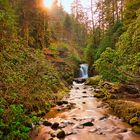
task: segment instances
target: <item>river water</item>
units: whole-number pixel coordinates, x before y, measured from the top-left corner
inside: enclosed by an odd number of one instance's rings
[[[125,123],[120,119],[115,116],[111,115],[109,106],[107,104],[103,103],[94,97],[93,98],[94,92],[94,91],[93,87],[87,86],[83,84],[74,84],[69,94],[64,100],[66,100],[72,104],[70,105],[74,104],[74,107],[70,109],[63,112],[58,113],[60,112],[55,113],[54,109],[49,113],[44,117],[52,123],[57,122],[61,124],[67,124],[62,128],[61,129],[65,131],[66,134],[69,134],[63,139],[66,140],[140,140],[140,135],[135,134],[131,131],[131,127],[126,123]],[[45,140],[49,139],[49,135],[47,134],[51,131],[51,128],[45,126],[41,126],[44,128],[39,132],[39,135],[33,140]],[[94,125],[92,126],[83,126],[83,124],[89,122]],[[58,138],[53,138],[56,139]]]

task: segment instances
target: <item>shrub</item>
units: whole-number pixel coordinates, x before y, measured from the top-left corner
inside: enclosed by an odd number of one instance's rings
[[[119,65],[120,67],[119,60],[118,62],[119,57],[115,50],[111,49],[112,48],[107,48],[105,52],[102,53],[100,58],[96,61],[94,65],[95,65],[96,70],[98,71],[101,76],[102,74],[102,78],[110,81],[116,82],[122,79],[122,75],[121,74],[118,70]]]

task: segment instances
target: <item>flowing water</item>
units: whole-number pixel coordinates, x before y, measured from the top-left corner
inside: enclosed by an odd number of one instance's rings
[[[88,78],[88,64],[81,64],[80,67],[80,78]]]
[[[66,96],[64,100],[66,100],[70,103],[75,105],[76,106],[72,108],[59,113],[60,112],[55,112],[56,108],[51,111],[43,118],[45,118],[51,122],[57,122],[64,125],[65,126],[60,129],[63,129],[67,135],[64,139],[65,140],[140,140],[140,135],[135,134],[131,131],[131,127],[120,119],[110,114],[110,109],[108,105],[100,101],[93,97],[94,93],[94,91],[93,87],[86,86],[83,84],[74,84],[67,98]],[[51,129],[47,127],[43,127],[43,128],[36,139],[35,137],[34,140],[42,140],[46,138],[45,140],[49,139],[49,136],[47,135],[49,130]],[[89,122],[94,125],[92,126],[83,126],[83,124]]]

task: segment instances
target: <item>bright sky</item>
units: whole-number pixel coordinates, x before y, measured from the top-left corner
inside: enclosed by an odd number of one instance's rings
[[[70,13],[71,11],[71,5],[74,0],[58,0],[62,2],[62,6],[63,5],[65,10]],[[81,0],[81,3],[84,8],[87,7],[88,3],[89,5],[90,0]]]
[[[71,9],[71,2],[72,4],[73,0],[59,0],[57,1],[61,2],[64,8],[64,10],[70,13]],[[44,4],[48,6],[49,8],[53,0],[44,0]],[[88,5],[89,0],[81,0],[82,5],[83,5],[85,8],[87,4]]]

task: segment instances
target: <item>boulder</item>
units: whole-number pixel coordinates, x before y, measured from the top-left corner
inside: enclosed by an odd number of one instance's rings
[[[43,124],[45,126],[52,126],[52,123],[48,121],[44,121]]]
[[[60,139],[65,138],[66,134],[65,135],[65,131],[61,130],[57,133],[57,138],[58,138]]]
[[[74,78],[74,80],[75,82],[81,84],[79,83],[83,83],[87,80],[84,78]]]
[[[52,124],[51,128],[54,129],[58,129],[59,125],[60,124],[56,122]]]
[[[86,82],[86,85],[98,85],[101,80],[101,76],[100,76],[96,75],[98,76],[88,78]]]
[[[81,125],[85,126],[91,126],[95,125],[91,122],[86,122]]]
[[[138,117],[136,116],[132,118],[131,118],[129,122],[129,124],[133,125],[138,123]]]
[[[126,92],[132,94],[138,94],[139,92],[139,90],[133,85],[121,85],[119,89],[117,90],[120,92]]]
[[[132,131],[138,134],[140,134],[140,126],[135,125],[134,127],[133,125]]]

